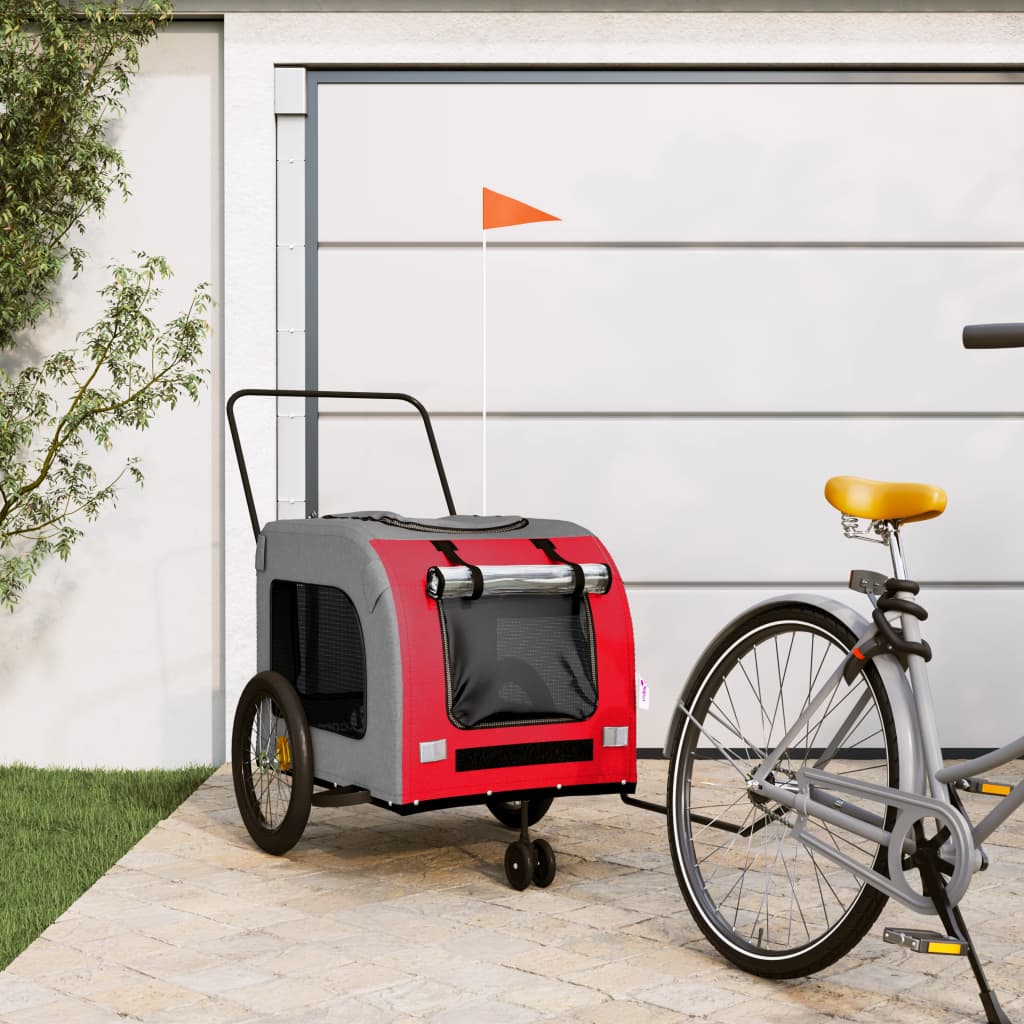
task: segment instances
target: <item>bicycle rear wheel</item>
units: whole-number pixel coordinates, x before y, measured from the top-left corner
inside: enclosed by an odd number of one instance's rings
[[[704,655],[681,700],[683,718],[671,756],[667,798],[670,847],[679,884],[692,914],[707,938],[726,958],[751,973],[778,978],[804,976],[834,963],[857,943],[881,912],[887,898],[851,872],[793,837],[797,813],[748,791],[746,784],[848,654],[857,637],[839,619],[810,606],[793,603],[743,615]],[[899,785],[898,747],[889,702],[877,671],[869,662],[850,686],[841,682],[774,766],[770,782],[793,785],[801,765],[893,786]],[[885,849],[834,826],[808,818],[805,828],[862,864],[885,873]]]

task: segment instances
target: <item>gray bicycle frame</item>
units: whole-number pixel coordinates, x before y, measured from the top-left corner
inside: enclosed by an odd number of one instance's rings
[[[965,890],[970,875],[980,864],[979,846],[1024,802],[1024,781],[1018,782],[990,813],[973,826],[952,806],[949,785],[994,769],[1024,755],[1024,735],[991,752],[954,766],[944,767],[926,661],[918,654],[907,657],[909,678],[893,655],[883,655],[875,659],[892,710],[900,757],[900,789],[868,785],[860,787],[862,795],[879,800],[905,814],[928,816],[928,808],[948,822],[951,815],[963,821],[967,830],[951,829],[970,842],[976,854],[973,865],[961,865],[960,883],[953,888]],[[845,662],[840,665],[770,753],[747,785],[762,795],[806,817],[817,818],[839,826],[864,839],[888,848],[891,836],[881,816],[823,790],[822,785],[837,780],[816,769],[837,753],[844,738],[843,727],[806,776],[810,780],[802,791],[768,781],[768,777],[784,753],[804,731],[814,714],[844,682]],[[858,637],[856,647],[862,647],[876,635],[877,627],[837,601],[800,594],[796,600],[814,605],[844,620]],[[897,523],[881,523],[879,531],[888,545],[897,579],[908,579]],[[850,862],[850,870],[893,895],[910,903],[896,886],[887,885],[871,869]],[[920,620],[905,611],[899,614],[904,638],[913,644],[921,640]],[[913,852],[913,841],[905,837],[902,844],[906,852]],[[913,594],[901,590],[900,600],[914,602]],[[849,715],[843,725],[850,728],[857,717]]]

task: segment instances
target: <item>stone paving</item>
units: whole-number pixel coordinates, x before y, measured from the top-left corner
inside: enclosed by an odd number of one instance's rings
[[[684,906],[673,872],[662,816],[625,806],[615,796],[559,800],[534,831],[557,850],[558,875],[550,889],[515,892],[505,882],[502,855],[511,835],[482,808],[452,809],[403,818],[372,806],[314,810],[302,842],[285,858],[267,856],[250,843],[235,810],[229,769],[222,769],[146,837],[0,975],[1,1024],[111,1024],[115,1022],[234,1024],[304,1021],[352,1024],[571,1021],[593,1024],[673,1021],[954,1024],[984,1020],[966,960],[915,955],[881,942],[882,925],[931,926],[890,901],[877,925],[850,955],[816,977],[772,984],[730,968],[704,941]],[[975,879],[963,910],[1010,1018],[1024,1023],[1024,822],[1019,814],[988,847],[994,865]],[[642,761],[640,795],[660,801],[664,788],[665,761]]]

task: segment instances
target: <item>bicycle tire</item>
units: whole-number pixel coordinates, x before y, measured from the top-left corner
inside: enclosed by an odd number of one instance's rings
[[[284,854],[298,842],[305,828],[311,810],[313,786],[312,744],[307,719],[299,696],[292,684],[278,673],[267,671],[255,675],[245,687],[239,699],[233,723],[231,750],[233,786],[240,814],[248,832],[261,849],[275,855]]]
[[[814,694],[858,640],[839,619],[810,605],[794,604],[752,611],[739,618],[706,650],[682,697],[667,785],[668,834],[676,875],[688,907],[705,936],[724,957],[747,972],[773,978],[803,977],[829,966],[853,948],[877,918],[888,898],[851,872],[801,843],[791,832],[797,814],[750,793],[745,782],[762,764],[761,752],[773,750]],[[801,764],[847,773],[896,788],[899,778],[899,750],[890,705],[877,669],[869,662],[849,686],[842,682],[802,733],[803,747],[794,742],[774,769],[778,785],[792,780]],[[813,818],[803,825],[880,873],[886,874],[886,849]],[[837,756],[828,757],[829,740],[849,726]],[[891,826],[895,811],[884,807],[877,812]]]

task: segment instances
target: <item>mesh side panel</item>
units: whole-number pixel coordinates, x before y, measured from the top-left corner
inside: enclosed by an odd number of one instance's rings
[[[580,721],[592,716],[597,706],[597,684],[589,603],[584,599],[575,609],[572,597],[526,595],[438,602],[442,623],[448,681],[450,718],[457,726],[467,728],[525,723]]]
[[[271,667],[293,682],[302,700],[310,725],[359,739],[366,733],[366,665],[364,643],[358,615],[349,597],[338,588],[276,580],[271,584]]]

